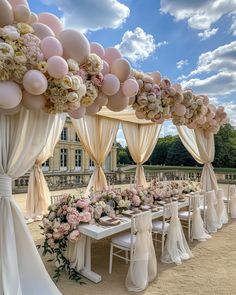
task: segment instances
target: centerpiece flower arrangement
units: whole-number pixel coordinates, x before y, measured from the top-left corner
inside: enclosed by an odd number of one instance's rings
[[[43,255],[46,255],[48,253],[55,257],[50,261],[54,261],[57,267],[53,278],[57,281],[62,271],[68,271],[70,279],[80,280],[81,277],[76,270],[70,267],[70,263],[66,255],[66,250],[69,242],[76,242],[80,238],[79,225],[82,223],[90,223],[94,222],[94,210],[90,203],[90,200],[81,196],[77,197],[70,195],[64,195],[64,197],[57,203],[50,205],[48,214],[43,218],[42,223],[41,229],[43,230],[43,234],[45,238],[42,246],[43,250]]]

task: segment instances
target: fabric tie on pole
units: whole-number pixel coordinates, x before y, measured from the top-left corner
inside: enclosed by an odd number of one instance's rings
[[[9,176],[4,174],[0,174],[0,197],[11,197],[12,193],[12,180]]]

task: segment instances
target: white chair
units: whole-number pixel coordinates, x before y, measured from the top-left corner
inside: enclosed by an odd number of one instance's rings
[[[182,227],[187,229],[188,231],[188,241],[192,240],[191,239],[191,235],[192,219],[193,214],[192,197],[193,199],[194,195],[189,195],[188,199],[189,199],[188,209],[186,210],[182,210],[178,212],[178,216],[180,220],[182,223]]]
[[[231,218],[236,218],[236,187],[235,185],[231,185],[229,188],[229,196],[230,212]]]
[[[51,202],[51,204],[54,204],[59,202],[61,198],[63,198],[64,195],[52,195],[50,196]]]
[[[206,192],[206,218],[205,216],[206,224],[206,228],[209,233],[215,233],[221,227],[219,223],[218,224],[218,219],[216,209],[216,198],[215,191],[213,190],[211,191]]]
[[[224,193],[222,189],[218,189],[216,192],[217,206],[217,214],[219,226],[228,223],[228,216],[224,201],[225,195],[224,197]]]
[[[165,242],[165,239],[168,232],[169,224],[171,215],[171,211],[170,208],[171,204],[165,204],[163,207],[163,215],[162,220],[157,220],[153,221],[152,226],[153,239],[157,244],[157,242],[161,242],[162,246],[161,247],[161,255],[163,254]],[[161,235],[161,239],[158,239],[158,235]]]
[[[126,264],[127,264],[132,261],[133,257],[135,244],[136,240],[136,234],[137,232],[135,224],[137,220],[143,216],[148,214],[151,215],[150,211],[146,211],[132,216],[131,219],[131,232],[129,233],[122,233],[112,238],[110,248],[110,253],[109,270],[109,274],[111,274],[112,273],[113,257],[114,256],[118,257],[124,260],[125,260]],[[115,251],[114,252],[114,248],[119,249]],[[150,220],[150,228],[151,226],[151,218]],[[124,254],[126,255],[122,255],[122,251]]]
[[[178,203],[176,202],[172,202],[169,208],[171,212],[171,218],[166,241],[164,251],[161,260],[164,263],[176,263],[177,265],[182,263],[182,260],[185,260],[190,258],[193,256],[184,235],[180,220],[179,221],[178,212]]]

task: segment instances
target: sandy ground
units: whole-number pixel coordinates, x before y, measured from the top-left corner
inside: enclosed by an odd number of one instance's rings
[[[195,257],[178,266],[171,264],[167,265],[159,262],[160,252],[160,245],[158,245],[157,253],[158,263],[158,276],[156,280],[150,284],[148,288],[139,294],[152,295],[201,295],[205,294],[214,295],[232,295],[236,294],[236,221],[232,220],[226,225],[209,240],[205,242],[193,242],[190,246]],[[92,269],[96,272],[102,275],[103,281],[97,285],[85,279],[84,278],[85,285],[80,285],[74,281],[70,281],[66,275],[62,275],[57,285],[63,295],[75,295],[79,294],[88,295],[115,295],[132,294],[125,289],[125,280],[128,269],[128,267],[124,262],[117,258],[114,259],[113,270],[112,276],[108,274],[109,253],[109,239],[105,239],[101,241],[93,243],[92,248]],[[40,235],[39,222],[28,225],[36,244],[42,243],[42,236]],[[43,259],[48,272],[52,275],[54,268],[53,263],[46,262],[49,257]],[[16,199],[23,210],[25,199],[25,195],[16,195]]]

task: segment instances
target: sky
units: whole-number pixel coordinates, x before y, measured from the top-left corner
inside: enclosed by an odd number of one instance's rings
[[[55,14],[63,20],[66,28],[75,28],[84,33],[90,42],[99,42],[105,47],[117,47],[125,58],[129,60],[133,67],[146,72],[159,71],[163,77],[168,77],[174,83],[181,83],[184,88],[191,88],[196,94],[207,94],[213,103],[224,106],[229,115],[232,125],[236,126],[236,0],[129,0],[29,0],[31,10],[37,13],[42,12],[50,12]],[[176,129],[171,122],[166,122],[161,132],[162,136],[176,133]],[[117,140],[125,144],[123,133],[119,130]]]

